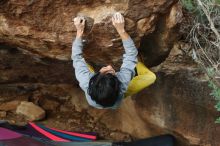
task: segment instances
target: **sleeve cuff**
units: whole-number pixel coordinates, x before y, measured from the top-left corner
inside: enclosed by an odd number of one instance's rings
[[[75,38],[74,43],[76,45],[83,45],[82,42],[82,38],[81,37],[79,38]]]
[[[132,41],[131,37],[127,38],[129,39],[123,40],[122,41],[124,45],[127,45],[133,43],[133,39]]]

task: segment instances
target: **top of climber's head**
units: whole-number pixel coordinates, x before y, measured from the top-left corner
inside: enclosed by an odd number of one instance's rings
[[[113,107],[116,102],[118,98],[119,92],[120,82],[116,76],[115,75],[115,70],[110,65],[100,69],[99,73],[96,74],[90,79],[89,84],[88,93],[95,102],[100,105],[104,107]]]

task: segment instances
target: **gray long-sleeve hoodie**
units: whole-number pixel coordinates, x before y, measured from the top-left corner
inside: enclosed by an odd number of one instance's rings
[[[127,40],[123,40],[123,46],[125,50],[125,52],[123,55],[123,62],[122,64],[119,72],[116,72],[116,75],[120,82],[121,82],[118,100],[117,101],[112,107],[107,107],[113,109],[117,108],[120,104],[127,89],[129,83],[134,76],[135,75],[135,71],[134,70],[137,63],[137,56],[138,52],[137,49],[134,44],[133,40],[129,37]],[[82,55],[83,44],[81,38],[76,38],[72,46],[72,55],[71,57],[73,61],[73,66],[75,69],[75,74],[76,78],[79,82],[79,84],[81,88],[85,93],[86,98],[89,104],[90,105],[96,108],[102,109],[104,108],[103,106],[98,104],[93,100],[91,98],[87,91],[91,77],[95,74],[90,72],[86,63]]]

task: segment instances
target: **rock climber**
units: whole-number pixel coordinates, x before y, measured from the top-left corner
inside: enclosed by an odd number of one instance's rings
[[[123,98],[134,94],[153,83],[156,79],[155,74],[145,67],[143,63],[139,62],[137,58],[138,52],[133,41],[125,29],[125,22],[124,18],[121,13],[117,12],[112,17],[112,23],[115,28],[120,36],[122,41],[125,52],[123,55],[123,62],[120,68],[120,72],[116,72],[114,68],[110,65],[100,68],[99,72],[95,73],[91,66],[88,65],[82,55],[83,45],[82,38],[84,31],[86,21],[84,17],[77,16],[74,20],[74,24],[77,30],[76,37],[73,43],[72,48],[72,54],[73,66],[75,69],[75,74],[76,78],[79,82],[80,87],[85,93],[86,98],[89,104],[90,105],[96,108],[102,109],[107,108],[116,109],[120,104]]]

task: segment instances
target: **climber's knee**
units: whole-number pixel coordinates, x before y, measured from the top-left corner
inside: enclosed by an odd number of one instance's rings
[[[154,83],[156,79],[156,75],[145,66],[142,62],[138,62],[136,66],[138,76],[139,75],[145,75],[146,78],[150,79],[152,83]]]
[[[145,88],[149,86],[154,83],[156,79],[156,75],[152,72],[149,73],[144,75],[139,75],[133,78],[130,82],[128,86],[127,93],[126,91],[125,97],[128,96],[130,96],[139,92]]]
[[[148,74],[150,72],[151,72],[142,62],[138,62],[136,66],[138,76],[139,75]]]
[[[155,82],[156,80],[156,76],[152,71],[150,75],[149,73],[149,78],[151,78],[151,82],[153,82],[151,84]]]

